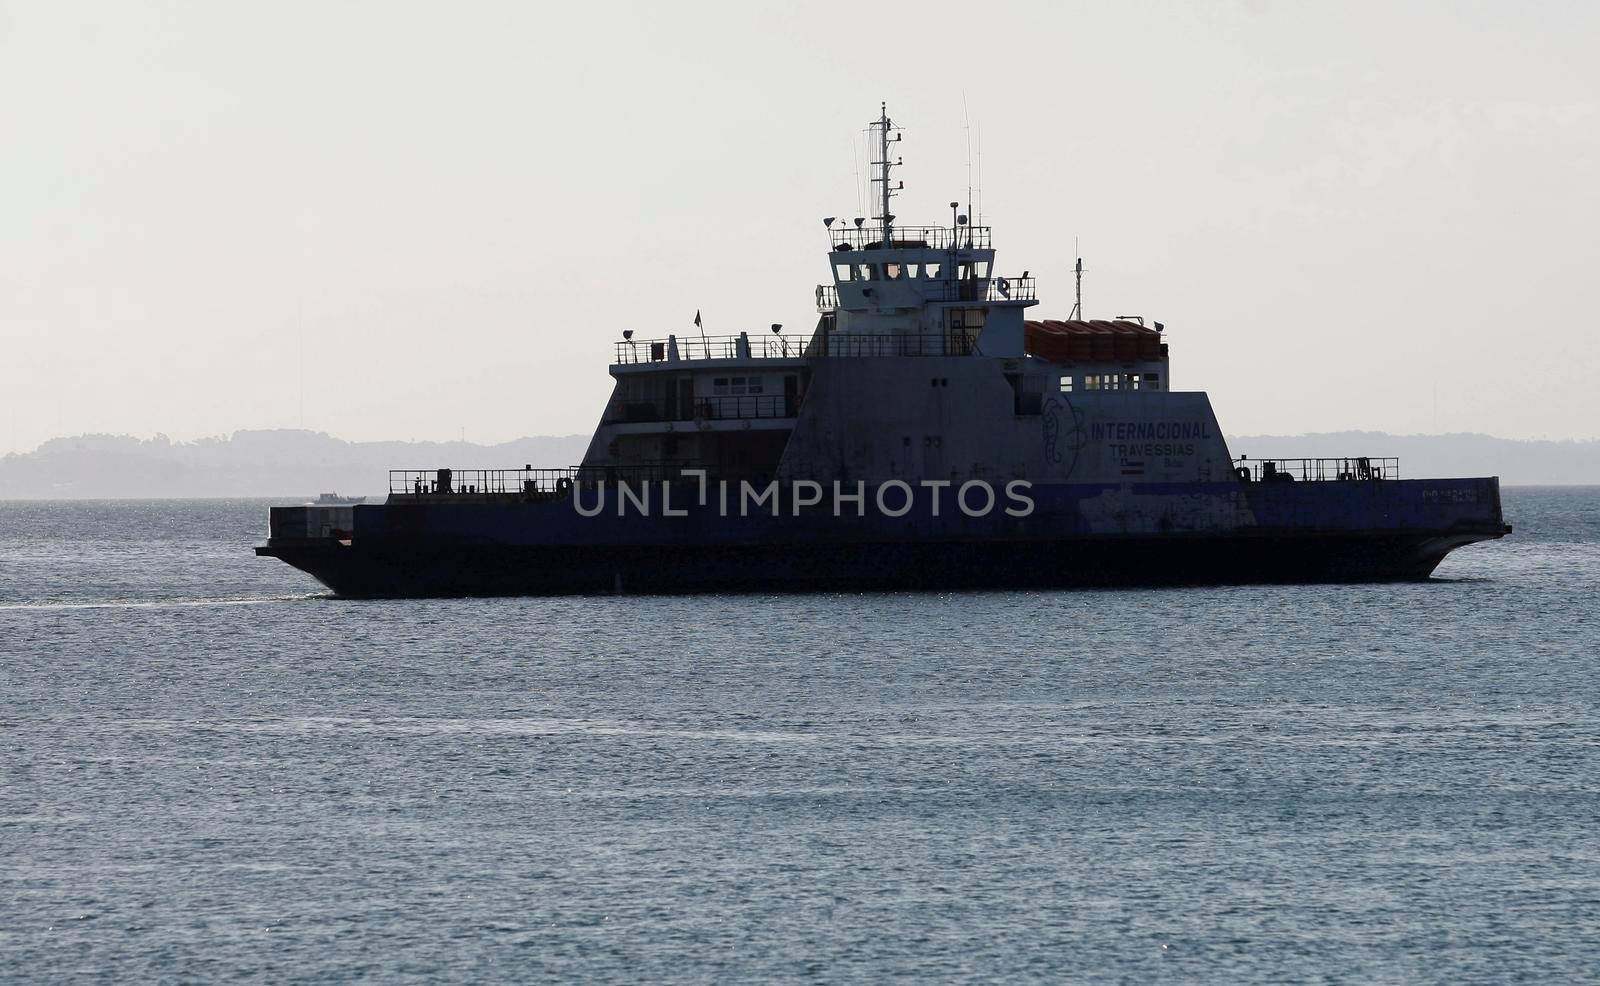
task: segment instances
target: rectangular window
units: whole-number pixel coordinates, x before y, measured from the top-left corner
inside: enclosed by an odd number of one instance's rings
[[[916,263],[911,263],[906,265],[907,267],[907,277],[914,279],[919,276],[919,269],[920,265]]]
[[[1127,382],[1130,390],[1140,390],[1140,378],[1138,374],[1127,374]]]
[[[1100,389],[1101,379],[1100,375],[1096,374],[1087,374],[1085,377],[1085,391],[1096,391]]]
[[[1160,375],[1157,373],[1146,373],[1144,377],[1145,388],[1149,390],[1160,390]]]
[[[859,264],[857,268],[858,275],[857,280],[870,281],[874,279],[873,274],[873,266],[869,264]]]
[[[986,261],[977,261],[974,265],[975,276],[981,279],[989,277],[989,263]]]
[[[852,266],[848,264],[836,264],[836,279],[841,282],[850,281],[852,273]]]
[[[1069,393],[1073,391],[1073,378],[1070,376],[1061,376],[1059,379],[1059,390],[1063,393]]]
[[[1120,374],[1105,374],[1102,378],[1102,386],[1104,390],[1119,390]]]

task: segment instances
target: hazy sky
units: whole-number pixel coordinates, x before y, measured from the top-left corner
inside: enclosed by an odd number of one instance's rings
[[[0,0],[0,409],[0,449],[86,431],[186,437],[301,424],[298,340],[304,327],[304,425],[348,438],[503,438],[590,431],[611,387],[605,366],[622,328],[646,337],[686,331],[699,308],[711,333],[814,325],[813,285],[827,277],[822,215],[858,215],[857,148],[881,98],[905,131],[901,221],[947,222],[949,200],[965,197],[968,126],[981,138],[984,219],[995,227],[1001,269],[1038,275],[1045,318],[1071,310],[1073,237],[1082,237],[1090,316],[1142,313],[1167,323],[1177,387],[1209,390],[1224,429],[1234,434],[1366,429],[1560,438],[1600,437],[1595,276],[1600,267],[1599,5],[1591,3],[960,3],[17,3]]]

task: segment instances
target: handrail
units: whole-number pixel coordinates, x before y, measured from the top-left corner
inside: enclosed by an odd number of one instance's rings
[[[923,300],[931,302],[966,301],[999,302],[1037,300],[1037,285],[1035,277],[1012,277],[994,275],[983,278],[956,279],[952,278],[931,280],[912,278],[867,282],[874,285],[887,284],[927,284],[931,290],[924,291]],[[838,286],[834,284],[819,284],[815,291],[816,309],[822,315],[839,310]]]
[[[697,335],[677,336],[664,339],[628,340],[615,343],[614,365],[630,365],[672,361],[674,348],[678,360],[763,358],[790,358],[802,355],[806,347],[806,340],[775,335],[755,336],[745,333],[736,335],[701,336]]]
[[[1292,459],[1252,459],[1242,457],[1233,462],[1235,474],[1241,480],[1267,483],[1280,482],[1361,481],[1399,479],[1399,457],[1300,458]]]
[[[827,332],[800,338],[774,337],[758,340],[752,338],[747,352],[739,336],[697,337],[676,339],[677,361],[694,361],[706,359],[754,359],[887,356],[939,356],[970,355],[975,351],[974,337],[957,332],[912,334]],[[615,364],[634,365],[671,362],[672,350],[667,340],[646,340],[618,344]]]
[[[983,226],[944,227],[940,226],[895,226],[891,228],[892,248],[907,249],[990,249],[992,245],[991,227]],[[866,225],[858,228],[842,224],[830,230],[830,246],[833,251],[872,251],[883,249],[883,231],[881,226]]]
[[[693,406],[696,419],[710,420],[794,417],[795,397],[780,394],[775,395],[718,396],[697,398]]]
[[[681,478],[682,470],[706,468],[701,463],[662,460],[637,462],[621,465],[588,465],[549,469],[457,469],[451,468],[390,470],[390,498],[401,500],[420,500],[445,496],[512,496],[521,498],[546,499],[570,494],[573,484],[589,486],[602,481],[613,484],[618,482],[639,483]]]
[[[523,494],[555,491],[561,479],[573,480],[577,473],[577,467],[536,469],[526,467],[522,469],[398,469],[389,471],[389,493],[396,496],[447,493],[508,493]]]
[[[613,401],[608,405],[603,417],[604,423],[638,423],[683,422],[694,420],[731,420],[794,417],[797,404],[795,396],[781,394],[764,395],[718,396],[696,397],[690,407],[680,404],[670,407],[661,400]]]
[[[960,333],[940,334],[859,334],[830,332],[813,336],[811,355],[834,357],[873,357],[896,356],[913,357],[936,356],[968,356],[974,352],[974,338]]]

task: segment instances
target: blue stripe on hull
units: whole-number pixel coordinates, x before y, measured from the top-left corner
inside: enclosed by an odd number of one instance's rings
[[[1394,581],[1425,579],[1449,550],[1475,538],[1390,535],[1330,535],[1289,538],[1242,535],[1080,539],[1042,542],[888,542],[884,543],[740,546],[639,546],[633,547],[388,545],[366,548],[311,544],[260,549],[307,571],[341,595],[356,597],[519,595],[622,592],[795,591],[985,589],[1128,585]]]

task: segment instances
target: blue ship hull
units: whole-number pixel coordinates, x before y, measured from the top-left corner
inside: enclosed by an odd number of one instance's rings
[[[647,515],[611,502],[595,516],[582,516],[579,505],[593,509],[595,496],[461,500],[415,500],[355,507],[352,530],[321,537],[275,536],[257,551],[303,569],[344,597],[381,597],[894,589],[953,589],[1277,582],[1425,580],[1453,548],[1505,535],[1497,479],[1311,483],[1053,484],[1033,487],[1034,510],[1027,516],[967,516],[947,501],[937,517],[926,502],[899,518],[874,512],[869,487],[866,510],[835,516],[828,502],[795,516],[785,503],[776,517],[767,509],[728,516],[716,504],[673,503],[683,516]]]

